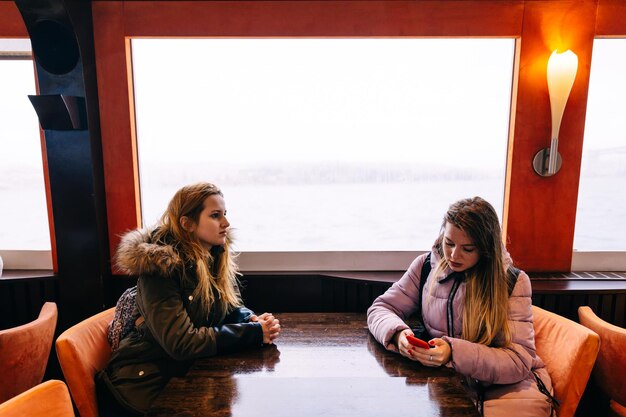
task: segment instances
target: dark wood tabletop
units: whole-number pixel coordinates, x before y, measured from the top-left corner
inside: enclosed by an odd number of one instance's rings
[[[428,368],[385,350],[368,332],[365,314],[339,313],[285,313],[276,315],[281,321],[281,335],[274,345],[232,354],[197,360],[186,376],[172,379],[149,412],[149,416],[307,417],[374,416],[380,417],[475,416],[479,415],[460,379],[452,370],[444,368]]]

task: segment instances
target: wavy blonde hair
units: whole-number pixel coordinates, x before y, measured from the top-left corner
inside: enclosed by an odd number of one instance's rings
[[[222,315],[221,319],[233,309],[242,305],[238,279],[239,274],[234,254],[230,250],[230,238],[224,246],[224,252],[215,259],[210,252],[194,234],[187,231],[181,226],[181,218],[185,216],[193,222],[197,224],[206,199],[213,195],[223,196],[221,190],[214,184],[203,182],[185,186],[176,192],[161,218],[160,223],[155,232],[155,238],[162,243],[170,245],[176,250],[186,266],[190,264],[194,265],[198,282],[194,292],[194,297],[199,297],[203,309],[208,315],[212,305],[216,302],[220,304]],[[211,267],[215,261],[219,262],[215,269],[216,277],[211,272]],[[186,268],[182,267],[182,279],[189,279],[185,273]]]
[[[444,218],[440,235],[435,243],[441,257],[433,276],[439,276],[449,265],[443,253],[443,242],[445,225],[449,223],[464,231],[472,241],[480,255],[478,263],[466,272],[466,284],[465,305],[463,317],[462,338],[469,341],[486,345],[496,344],[506,346],[510,345],[512,337],[508,322],[508,303],[509,295],[507,270],[511,263],[510,259],[504,250],[500,225],[495,209],[485,200],[479,197],[474,197],[455,202],[449,208]]]

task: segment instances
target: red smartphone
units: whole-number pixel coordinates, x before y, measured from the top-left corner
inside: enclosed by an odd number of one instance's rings
[[[411,335],[406,335],[408,341],[411,345],[426,349],[433,348],[435,346],[431,346],[426,342],[416,337]]]

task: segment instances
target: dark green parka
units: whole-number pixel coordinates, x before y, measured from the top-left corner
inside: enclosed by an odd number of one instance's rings
[[[151,232],[143,230],[127,233],[123,238],[117,253],[117,264],[129,273],[138,276],[136,301],[141,317],[137,322],[142,322],[120,341],[119,348],[113,353],[105,370],[97,375],[98,383],[107,388],[120,404],[132,410],[146,412],[171,377],[184,375],[194,359],[226,353],[245,348],[262,346],[263,335],[260,323],[248,321],[253,312],[244,307],[237,308],[225,315],[216,304],[212,307],[208,317],[202,313],[200,302],[196,302],[193,295],[197,281],[194,267],[183,262],[173,246],[153,242]],[[215,264],[219,263],[220,251],[213,251]],[[182,279],[183,267],[186,278]]]

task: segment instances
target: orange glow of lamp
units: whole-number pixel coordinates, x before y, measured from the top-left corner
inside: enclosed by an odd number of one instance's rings
[[[578,64],[578,57],[570,49],[560,54],[555,50],[551,55],[548,62],[547,71],[547,80],[550,99],[552,127],[550,148],[546,148],[539,151],[535,156],[533,160],[533,166],[536,173],[542,176],[552,176],[558,172],[562,163],[561,157],[558,152],[558,140],[560,127],[566,104],[576,76]]]

